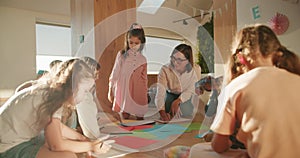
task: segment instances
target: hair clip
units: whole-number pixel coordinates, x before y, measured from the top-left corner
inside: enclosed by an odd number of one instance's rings
[[[139,24],[133,24],[132,27],[132,29],[142,29],[142,26]]]
[[[240,64],[241,63],[243,65],[247,65],[247,61],[244,56],[240,53],[238,53],[237,56],[237,58]]]

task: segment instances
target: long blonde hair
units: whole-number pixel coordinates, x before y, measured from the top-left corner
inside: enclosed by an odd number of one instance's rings
[[[232,80],[245,72],[250,71],[246,65],[255,62],[257,56],[257,52],[261,53],[262,57],[272,56],[272,62],[274,66],[285,69],[290,72],[300,75],[300,66],[299,57],[291,51],[281,44],[274,32],[267,26],[259,24],[254,25],[250,26],[244,28],[237,33],[234,41],[232,47],[232,54],[228,62],[228,75],[225,81],[227,84]]]
[[[33,90],[33,93],[38,93],[43,92],[42,97],[43,95],[43,101],[38,109],[38,116],[37,120],[38,122],[36,125],[39,127],[43,127],[50,122],[52,117],[54,113],[66,103],[71,101],[76,94],[78,90],[78,86],[81,80],[85,78],[93,78],[93,72],[86,64],[86,63],[81,60],[77,59],[71,59],[61,64],[57,72],[51,72],[46,76],[39,80],[37,84],[37,88]]]

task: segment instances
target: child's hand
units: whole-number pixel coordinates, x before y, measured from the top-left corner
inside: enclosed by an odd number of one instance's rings
[[[90,141],[88,140],[90,139],[85,136],[81,134],[78,136],[78,140],[83,141]]]
[[[110,89],[109,90],[108,95],[108,99],[112,104],[114,100],[114,94],[112,90]]]
[[[112,115],[115,120],[111,120],[113,121],[117,121],[122,122],[121,116],[119,115],[123,115],[118,113],[119,112],[114,112],[114,110]]]
[[[93,152],[96,154],[102,154],[108,152],[111,147],[111,145],[107,144],[105,144],[105,143],[98,140],[98,141],[93,142]]]
[[[93,145],[93,152],[96,154],[102,154],[107,152],[112,146],[110,145],[116,141],[114,140],[105,140],[107,139],[111,136],[107,135],[98,139],[92,143]]]

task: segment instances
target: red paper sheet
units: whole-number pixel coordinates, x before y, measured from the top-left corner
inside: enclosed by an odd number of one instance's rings
[[[141,125],[139,126],[133,126],[125,127],[121,126],[121,128],[128,130],[128,131],[139,130],[151,128],[154,126],[152,125]]]

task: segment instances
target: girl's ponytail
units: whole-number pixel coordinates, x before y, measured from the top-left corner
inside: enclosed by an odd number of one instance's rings
[[[289,50],[285,47],[284,46],[280,46],[278,49],[278,52],[276,52],[272,59],[275,66],[279,68],[285,69],[290,72],[293,73],[300,75],[300,63],[299,58],[296,54]]]

